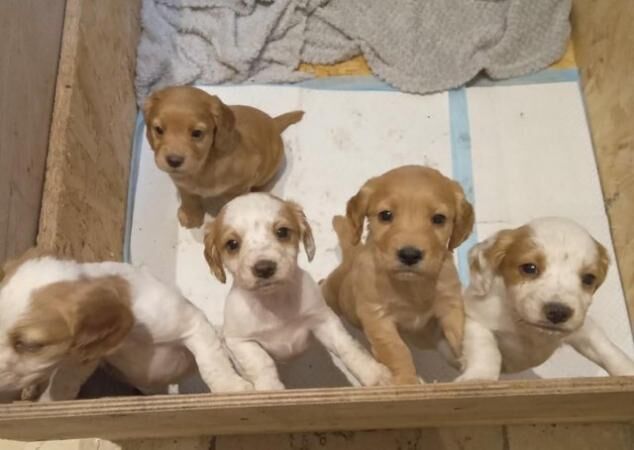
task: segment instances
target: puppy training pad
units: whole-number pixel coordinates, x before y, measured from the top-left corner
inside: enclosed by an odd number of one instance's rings
[[[302,251],[298,262],[318,281],[338,265],[340,254],[331,223],[332,215],[344,213],[346,202],[368,178],[404,164],[426,164],[461,182],[475,207],[477,224],[471,237],[455,253],[461,277],[467,280],[466,252],[474,243],[501,229],[520,225],[535,217],[549,215],[567,216],[579,222],[612,251],[610,233],[578,83],[576,70],[549,70],[530,77],[499,83],[480,83],[465,89],[421,97],[397,92],[372,77],[339,77],[316,80],[293,86],[201,87],[229,104],[248,104],[274,115],[296,109],[307,111],[302,121],[285,130],[286,166],[271,191],[302,205],[313,229],[318,252],[310,264]],[[203,231],[180,228],[176,215],[179,202],[175,188],[167,174],[157,169],[140,119],[134,147],[125,256],[133,264],[146,266],[163,281],[174,284],[218,326],[222,325],[223,303],[231,281],[223,285],[212,276],[203,256]],[[631,330],[616,265],[612,264],[605,282],[596,295],[590,313],[614,341],[630,355],[634,354]],[[345,380],[329,361],[325,352],[316,346],[310,353],[280,367],[284,382],[290,387],[316,387],[345,385]],[[606,373],[566,347],[545,364],[519,377],[557,377],[600,376]],[[435,351],[415,351],[419,373],[428,381],[448,381],[457,375]]]

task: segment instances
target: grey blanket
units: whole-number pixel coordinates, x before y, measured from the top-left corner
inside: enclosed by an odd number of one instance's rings
[[[568,21],[572,0],[144,0],[142,14],[143,31],[139,45],[136,82],[139,102],[154,89],[172,84],[232,84],[252,82],[296,82],[310,76],[297,70],[300,61],[311,63],[335,63],[363,53],[375,75],[400,90],[415,93],[427,93],[461,86],[483,71],[493,79],[518,76],[546,67],[563,54],[570,27]]]

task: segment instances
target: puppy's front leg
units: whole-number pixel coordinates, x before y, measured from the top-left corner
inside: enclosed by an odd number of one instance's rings
[[[465,320],[464,301],[462,295],[462,288],[456,268],[451,258],[447,258],[443,266],[439,276],[438,291],[434,300],[434,315],[438,320],[443,333],[449,344],[456,358],[460,357],[462,353],[462,345],[464,338],[464,328]]]
[[[225,338],[226,344],[236,361],[243,375],[252,382],[256,390],[275,390],[286,389],[280,380],[275,363],[271,357],[257,342],[234,338]]]
[[[47,387],[37,401],[42,402],[68,400],[72,400],[77,397],[82,386],[94,372],[98,366],[98,361],[82,363],[74,360],[68,360],[63,363],[56,369],[51,378]]]
[[[367,386],[380,385],[388,385],[391,381],[391,373],[386,367],[374,360],[370,354],[350,335],[334,312],[328,309],[325,318],[313,329],[313,333],[318,341],[320,341],[330,352],[339,357],[352,373],[362,384]]]
[[[190,193],[177,186],[181,201],[181,204],[178,210],[178,218],[181,225],[186,228],[197,228],[203,225],[204,219],[204,210],[202,204],[202,197]]]
[[[364,332],[370,343],[374,355],[378,361],[388,367],[392,374],[392,383],[397,385],[418,384],[420,381],[416,374],[416,370],[411,352],[409,348],[400,335],[396,325],[390,318],[378,317],[372,312],[365,311],[359,314],[359,318]]]
[[[479,323],[467,317],[465,325],[464,341],[462,347],[462,359],[463,373],[454,381],[498,380],[500,375],[502,364],[502,356],[499,349],[495,335],[488,329]]]
[[[196,323],[193,327],[194,331],[184,342],[184,344],[194,357],[199,371],[202,378],[212,392],[222,392],[245,391],[252,390],[253,386],[248,382],[239,376],[234,369],[228,356],[225,352],[219,338],[211,324],[207,321],[203,314],[197,312],[194,319]]]
[[[609,339],[602,330],[591,318],[587,317],[583,326],[577,331],[569,336],[565,341],[587,358],[603,368],[612,376],[634,376],[634,361],[613,343]]]

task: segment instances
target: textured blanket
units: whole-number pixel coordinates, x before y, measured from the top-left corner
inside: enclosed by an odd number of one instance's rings
[[[562,55],[570,29],[568,20],[572,0],[144,0],[142,14],[143,31],[139,45],[136,82],[139,102],[153,89],[172,84],[222,84],[284,82],[295,82],[311,76],[297,70],[299,62],[331,64],[362,53],[375,75],[401,90],[414,93],[427,93],[457,87],[464,84],[482,72],[495,79],[517,76],[544,68]]]

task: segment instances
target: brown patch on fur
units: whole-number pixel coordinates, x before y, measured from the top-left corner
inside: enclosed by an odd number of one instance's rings
[[[494,268],[497,267],[497,270],[503,277],[507,286],[518,285],[538,278],[547,269],[547,263],[546,256],[541,248],[534,240],[529,226],[523,226],[513,230],[506,230],[499,233],[498,238],[493,246],[484,253]],[[537,274],[527,274],[522,272],[519,267],[524,264],[534,264],[537,268]]]
[[[343,251],[343,262],[328,277],[322,285],[322,292],[329,305],[355,325],[362,327],[378,360],[390,368],[397,384],[417,383],[417,379],[411,353],[399,334],[401,330],[420,334],[426,325],[424,319],[430,315],[436,318],[456,355],[460,355],[464,323],[464,308],[459,279],[451,257],[451,250],[465,240],[470,233],[474,222],[473,209],[467,201],[460,186],[434,169],[420,166],[403,166],[371,179],[347,202],[346,217],[337,216],[332,220]],[[421,264],[404,271],[396,257],[397,250],[405,246],[414,246],[425,253]],[[370,229],[366,243],[359,243],[366,218]],[[378,214],[384,210],[392,211],[392,221],[381,221]],[[438,214],[447,217],[443,224],[434,224],[432,218]]]
[[[190,86],[167,87],[151,95],[146,101],[143,108],[147,131],[147,138],[155,154],[155,160],[159,168],[169,174],[176,185],[181,196],[181,205],[178,216],[182,225],[189,228],[201,226],[204,214],[201,199],[221,196],[231,198],[265,186],[276,176],[283,162],[284,148],[280,133],[287,127],[301,120],[304,112],[296,111],[273,118],[258,109],[239,105],[227,106],[217,97]],[[182,165],[176,169],[169,166],[166,159],[168,155],[184,158]],[[192,136],[194,131],[201,136]]]
[[[223,223],[224,211],[221,211],[214,221],[207,226],[204,238],[204,256],[209,266],[211,271],[218,280],[222,283],[226,283],[226,275],[223,264],[221,253],[224,246],[224,240],[222,243],[220,239],[225,239],[225,233],[223,231]]]
[[[583,288],[593,293],[602,285],[606,278],[610,262],[610,259],[606,248],[601,244],[595,240],[597,251],[597,258],[593,263],[586,267],[582,268],[579,274],[580,278],[586,274],[591,274],[596,277],[595,282],[591,285],[586,285],[582,283]]]
[[[128,334],[135,322],[130,307],[130,289],[127,281],[117,276],[103,277],[53,283],[34,292],[28,314],[17,323],[9,333],[11,344],[17,353],[27,352],[42,358],[51,358],[72,355],[83,361],[97,360],[115,349]]]
[[[313,260],[315,253],[315,245],[312,230],[301,206],[293,201],[285,201],[278,199],[284,203],[281,212],[280,224],[276,224],[276,228],[280,226],[288,226],[292,231],[291,236],[288,242],[293,245],[298,246],[301,239],[309,261]]]

